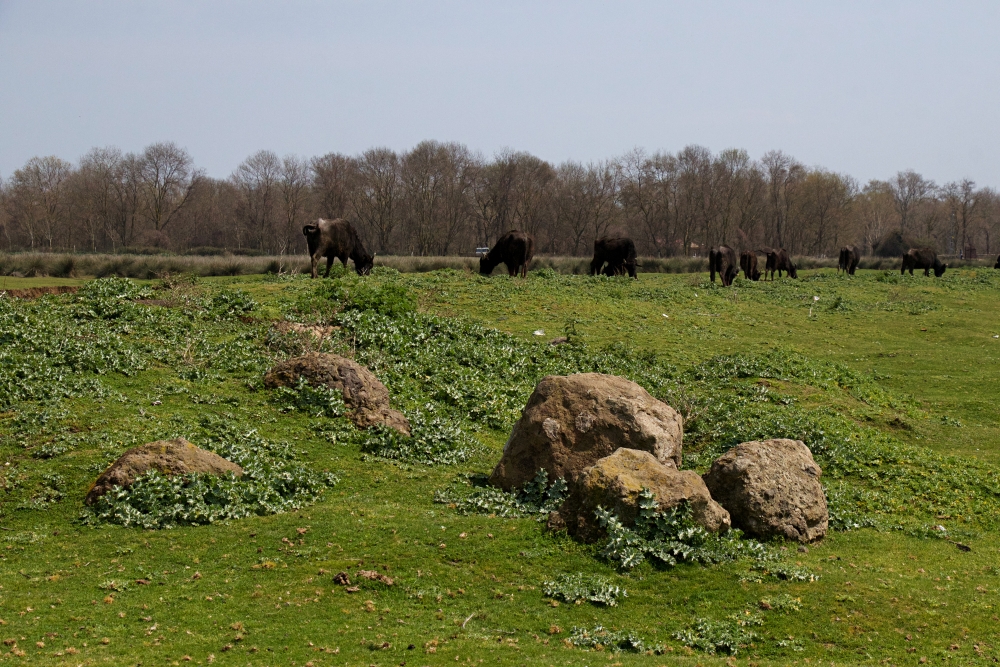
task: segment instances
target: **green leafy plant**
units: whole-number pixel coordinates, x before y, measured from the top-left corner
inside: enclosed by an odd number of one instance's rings
[[[467,460],[477,447],[473,441],[454,420],[433,413],[433,405],[426,405],[424,411],[411,411],[408,416],[411,428],[411,436],[406,436],[391,428],[378,424],[357,435],[362,453],[377,458],[405,462],[421,463],[427,465],[451,465]]]
[[[97,500],[83,515],[83,521],[90,524],[109,523],[153,529],[189,525],[202,525],[251,516],[281,513],[300,508],[317,500],[325,490],[340,481],[334,474],[315,472],[296,462],[294,453],[287,444],[269,442],[259,437],[254,430],[242,430],[217,417],[207,417],[202,424],[206,431],[204,447],[243,467],[243,476],[200,474],[165,476],[153,470],[138,479],[128,488],[115,487]]]
[[[501,489],[486,485],[486,476],[475,478],[476,484],[470,489],[464,491],[452,489],[438,490],[435,494],[435,502],[449,504],[462,514],[477,514],[510,518],[528,517],[533,515],[543,518],[562,505],[568,488],[564,480],[560,478],[549,484],[547,471],[540,469],[533,480],[527,483],[522,489],[506,492]],[[462,481],[466,486],[470,485],[468,478]]]
[[[579,627],[573,627],[568,641],[575,646],[615,652],[625,652],[662,654],[665,649],[660,643],[649,643],[630,631],[616,631],[607,629],[599,624],[590,629]]]
[[[687,646],[712,654],[720,652],[735,655],[759,636],[751,628],[763,625],[764,621],[760,614],[746,610],[741,613],[734,614],[722,621],[698,617],[689,627],[674,633],[673,637]]]
[[[619,599],[627,597],[627,591],[619,586],[614,585],[604,577],[579,573],[559,575],[554,581],[544,581],[542,589],[544,594],[549,597],[564,602],[578,604],[586,602],[607,606],[617,606]]]
[[[601,552],[602,556],[620,568],[631,569],[648,559],[664,566],[673,566],[681,562],[714,563],[746,557],[759,558],[765,556],[765,548],[759,542],[741,539],[740,531],[732,530],[723,535],[710,533],[693,521],[690,506],[685,503],[661,512],[653,494],[645,487],[640,493],[638,513],[633,527],[628,527],[612,512],[599,507],[596,512],[598,520],[607,533],[607,539]]]

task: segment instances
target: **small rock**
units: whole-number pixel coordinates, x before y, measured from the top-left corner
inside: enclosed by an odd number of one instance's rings
[[[650,452],[621,448],[611,455],[599,460],[592,466],[582,471],[570,485],[569,497],[557,513],[559,519],[550,518],[550,528],[555,521],[562,521],[570,533],[584,541],[594,541],[604,534],[593,516],[598,506],[612,511],[627,525],[633,524],[638,512],[639,495],[645,487],[654,493],[659,511],[665,511],[686,502],[690,505],[694,521],[711,532],[727,531],[730,527],[730,514],[712,499],[702,479],[695,471],[683,470],[659,462]]]
[[[349,586],[350,582],[348,574],[345,572],[340,572],[333,576],[333,583],[337,585],[345,586]]]
[[[349,417],[359,428],[367,428],[380,422],[407,436],[411,434],[409,422],[402,413],[391,408],[388,390],[370,370],[354,361],[334,354],[311,353],[278,363],[264,377],[265,386],[272,389],[283,386],[293,387],[297,385],[300,378],[304,378],[311,386],[323,385],[342,392],[345,405],[351,410]]]
[[[182,437],[174,440],[157,441],[128,450],[103,473],[99,476],[88,492],[85,500],[85,504],[93,504],[96,500],[116,486],[126,488],[132,485],[135,480],[151,470],[156,470],[164,475],[169,476],[193,473],[207,473],[217,475],[229,473],[242,477],[243,471],[240,466],[214,453],[197,447]]]
[[[808,547],[802,545],[798,547],[797,552],[805,554],[809,552],[809,551]]]
[[[549,344],[555,346],[568,343],[569,342],[569,338],[565,336],[561,336],[553,339],[549,341]]]

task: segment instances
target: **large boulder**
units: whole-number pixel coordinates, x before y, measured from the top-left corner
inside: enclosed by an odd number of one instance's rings
[[[391,408],[388,390],[369,369],[352,360],[332,354],[315,352],[278,363],[264,376],[265,387],[274,388],[282,386],[295,387],[302,377],[312,386],[324,385],[342,392],[344,403],[351,411],[348,416],[359,428],[367,428],[375,424],[384,424],[407,436],[411,435],[410,424],[402,413]]]
[[[821,470],[803,442],[789,439],[744,442],[731,449],[713,463],[704,480],[714,499],[729,511],[733,525],[751,536],[764,539],[778,536],[801,542],[809,542],[822,538],[826,533],[828,525],[828,511],[826,499],[820,482]]]
[[[546,469],[550,479],[563,478],[570,480],[579,472],[621,448],[647,451],[665,465],[679,467],[681,461],[683,422],[681,415],[669,406],[653,397],[637,383],[611,375],[586,373],[566,376],[547,376],[538,383],[509,438],[500,461],[492,472],[490,483],[506,490],[520,487],[534,478],[539,469]]]
[[[172,440],[157,441],[128,450],[104,472],[98,478],[88,491],[85,500],[86,504],[93,504],[96,500],[116,486],[127,488],[148,471],[155,470],[167,476],[195,473],[207,473],[217,475],[232,473],[237,476],[242,476],[243,471],[240,466],[214,453],[197,447],[182,437]]]
[[[592,466],[585,469],[571,482],[568,499],[550,523],[558,526],[561,521],[571,534],[585,541],[592,541],[604,534],[595,517],[595,511],[599,506],[616,514],[625,525],[632,525],[639,511],[640,494],[645,487],[653,493],[660,511],[666,511],[685,502],[690,505],[694,521],[712,533],[730,529],[730,517],[728,512],[713,500],[701,477],[694,471],[678,469],[660,462],[649,452],[619,447],[613,454],[599,460]]]

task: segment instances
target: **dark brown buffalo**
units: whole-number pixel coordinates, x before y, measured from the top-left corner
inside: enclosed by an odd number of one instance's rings
[[[322,256],[327,258],[325,277],[328,277],[335,258],[339,258],[346,268],[348,258],[353,260],[356,272],[360,275],[368,275],[373,267],[373,256],[366,251],[360,238],[353,226],[343,219],[328,220],[320,218],[314,223],[303,226],[303,232],[306,237],[311,261],[311,278],[317,278],[317,265]]]
[[[533,257],[534,245],[534,239],[532,235],[518,230],[511,230],[502,236],[490,250],[480,258],[480,274],[485,275],[490,275],[496,266],[502,263],[506,265],[510,276],[520,275],[525,278],[529,263]]]
[[[838,267],[838,273],[842,270],[850,275],[854,275],[859,261],[859,255],[857,246],[849,245],[842,248],[840,252]]]
[[[749,280],[758,281],[761,276],[758,266],[758,262],[757,253],[750,251],[743,251],[740,255],[740,266],[744,273],[744,277]]]
[[[913,269],[924,269],[924,276],[929,276],[930,269],[933,268],[935,276],[939,277],[943,275],[947,267],[946,265],[941,263],[937,256],[936,251],[930,248],[911,248],[902,257],[901,275],[908,271],[913,276]]]
[[[739,268],[735,252],[732,248],[723,245],[716,248],[711,248],[709,252],[709,260],[711,280],[714,284],[716,272],[719,272],[723,287],[731,286],[733,279],[739,275]]]
[[[784,248],[775,250],[770,248],[766,252],[767,256],[764,274],[765,278],[770,272],[770,278],[773,282],[776,270],[780,279],[782,276],[782,272],[787,272],[788,276],[797,280],[797,271],[788,254]]]
[[[594,256],[590,266],[590,275],[601,273],[611,276],[618,275],[623,275],[627,272],[630,277],[636,278],[636,270],[637,266],[635,244],[631,239],[623,237],[605,237],[594,241]]]
[[[994,267],[996,269],[1000,269],[1000,256],[998,256],[997,260]]]

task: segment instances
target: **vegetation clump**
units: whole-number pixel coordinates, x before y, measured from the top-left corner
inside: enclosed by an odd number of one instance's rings
[[[171,528],[183,525],[202,525],[251,516],[283,513],[312,503],[340,480],[333,474],[315,472],[300,464],[289,446],[264,440],[252,429],[244,430],[215,419],[205,419],[205,448],[242,466],[243,476],[200,474],[165,476],[152,470],[126,488],[116,486],[99,498],[83,515],[84,523],[96,524],[102,522],[148,529]]]
[[[600,524],[607,532],[607,540],[600,554],[619,568],[630,569],[649,559],[662,566],[670,567],[682,562],[715,563],[743,558],[763,558],[766,553],[764,546],[753,540],[743,540],[740,530],[731,530],[722,535],[710,533],[693,521],[690,505],[684,503],[664,511],[659,510],[654,494],[644,487],[639,496],[639,510],[633,527],[626,527],[614,513],[599,507],[595,513]]]
[[[649,653],[658,655],[665,652],[664,645],[657,643],[649,643],[632,632],[621,630],[617,631],[608,629],[599,624],[590,629],[574,626],[571,630],[571,634],[568,640],[573,646],[618,652]]]
[[[619,586],[614,585],[606,578],[595,575],[587,575],[579,572],[570,574],[562,574],[552,581],[544,581],[543,586],[543,593],[550,598],[564,602],[578,604],[586,602],[612,607],[617,606],[619,599],[627,597],[627,591]]]
[[[538,471],[534,479],[520,489],[507,492],[495,487],[487,485],[486,475],[467,476],[459,480],[460,485],[458,489],[454,488],[439,490],[435,493],[435,502],[448,504],[462,514],[476,514],[509,518],[519,518],[533,515],[542,518],[555,511],[563,504],[568,488],[564,479],[558,479],[549,484],[547,471],[542,469]],[[462,486],[471,487],[462,490]]]

